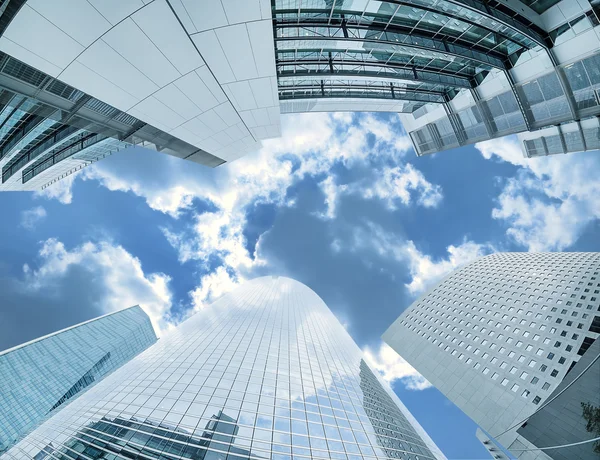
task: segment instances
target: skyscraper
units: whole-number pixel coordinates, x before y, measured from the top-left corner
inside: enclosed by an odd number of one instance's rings
[[[88,388],[156,342],[156,336],[148,317],[139,306],[135,306],[82,323],[4,351],[0,353],[0,454],[18,441],[51,413],[61,409]]]
[[[593,408],[600,408],[600,341],[595,341],[550,395],[546,404],[517,429],[518,433],[530,443],[538,447],[557,445],[574,444],[567,449],[556,449],[547,453],[555,460],[570,460],[574,458],[596,460],[600,450],[600,442],[579,444],[583,440],[592,439],[598,435],[588,428],[588,422],[593,421],[583,417],[583,405],[589,405]],[[521,460],[536,460],[544,458],[534,451],[525,456],[521,456]],[[514,443],[513,449],[527,449],[524,443]],[[600,333],[600,320],[595,331]]]
[[[343,111],[399,111],[418,156],[508,134],[530,132],[522,140],[526,156],[595,149],[599,146],[600,82],[600,25],[597,3],[581,0],[517,1],[447,0],[315,0],[307,3],[299,0],[204,0],[77,0],[73,2],[38,0],[8,0],[0,5],[0,161],[2,172],[1,190],[36,190],[134,143],[211,167],[232,161],[259,147],[261,140],[280,136],[280,113]]]
[[[30,458],[66,458],[67,453],[83,452],[86,458],[137,458],[194,459],[327,458],[362,459],[369,458],[440,459],[444,457],[396,396],[364,362],[361,351],[319,297],[302,283],[280,277],[264,277],[248,282],[192,316],[154,345],[97,385],[42,425],[4,455],[3,459]]]
[[[499,253],[481,258],[455,271],[414,302],[385,332],[383,339],[437,388],[486,431],[518,456],[527,454],[516,449],[537,448],[516,432],[532,414],[542,407],[598,336],[600,331],[600,253]],[[581,406],[571,409],[581,415]],[[562,429],[568,430],[569,424],[563,424]],[[538,448],[553,445],[543,443]]]

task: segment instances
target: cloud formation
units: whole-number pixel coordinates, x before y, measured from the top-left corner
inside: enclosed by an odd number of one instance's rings
[[[520,167],[515,176],[507,180],[492,212],[492,217],[504,222],[507,227],[506,233],[513,240],[530,251],[548,251],[565,250],[574,244],[583,232],[591,223],[600,219],[600,201],[598,197],[600,193],[600,157],[597,152],[588,152],[528,159],[523,158],[520,147],[514,138],[508,137],[475,144],[476,147],[486,159],[497,159]]]
[[[244,231],[247,226],[248,212],[258,205],[272,205],[279,208],[295,206],[294,199],[287,196],[290,188],[307,177],[331,177],[331,169],[337,165],[345,167],[366,163],[372,160],[393,159],[402,166],[383,169],[382,182],[365,199],[383,199],[387,206],[414,201],[424,206],[431,206],[438,201],[439,190],[428,182],[412,165],[400,162],[411,146],[396,115],[391,115],[388,121],[370,115],[316,113],[295,115],[283,117],[283,134],[281,138],[264,141],[262,149],[213,171],[194,168],[193,174],[178,158],[172,160],[161,180],[140,180],[127,171],[116,172],[100,163],[86,170],[83,176],[84,180],[94,180],[110,190],[132,193],[144,199],[149,207],[177,219],[188,212],[192,222],[186,229],[163,228],[164,236],[177,251],[180,263],[193,261],[206,269],[199,281],[197,288],[189,293],[195,309],[236,285],[252,271],[266,263],[259,256],[260,238],[253,253],[248,249]],[[207,204],[202,210],[197,207],[199,202]],[[338,188],[332,178],[332,187]]]
[[[42,206],[38,206],[21,212],[21,217],[20,226],[28,230],[34,230],[37,225],[46,218],[47,214],[46,210]]]
[[[325,196],[326,211],[318,215],[326,219],[334,219],[336,215],[336,207],[341,196],[346,195],[353,195],[360,196],[366,200],[378,199],[391,211],[396,210],[399,205],[408,206],[414,203],[427,208],[438,206],[442,200],[443,196],[441,187],[429,182],[419,170],[415,169],[412,164],[408,163],[397,166],[386,166],[373,171],[373,175],[348,184],[335,184],[336,176],[330,175],[319,184]]]
[[[384,380],[391,386],[398,380],[409,390],[424,390],[432,386],[429,382],[388,345],[382,342],[378,350],[372,350],[368,346],[363,350],[366,362],[370,365],[372,369],[376,370]]]
[[[140,305],[149,316],[157,334],[163,333],[173,326],[168,314],[172,303],[172,297],[169,287],[170,276],[160,273],[144,273],[139,259],[133,256],[120,245],[115,245],[108,241],[94,242],[87,242],[70,250],[61,242],[53,237],[43,242],[39,254],[39,263],[34,268],[25,263],[23,270],[26,284],[31,290],[49,293],[60,287],[73,270],[85,271],[85,279],[101,292],[94,302],[101,313],[107,313],[135,305]]]
[[[72,203],[73,197],[72,189],[74,181],[81,172],[77,172],[64,178],[42,190],[35,192],[35,196],[50,200],[54,199],[63,204],[68,204]]]
[[[403,269],[408,266],[411,281],[405,285],[409,293],[416,295],[420,294],[447,275],[459,267],[468,263],[484,255],[495,252],[494,247],[487,243],[476,243],[466,239],[458,246],[451,245],[447,246],[447,258],[435,259],[419,250],[413,241],[404,239],[395,234],[372,222],[366,222],[365,226],[360,226],[353,229],[353,237],[347,248],[351,251],[366,251],[383,259],[391,260],[399,264],[399,268]]]

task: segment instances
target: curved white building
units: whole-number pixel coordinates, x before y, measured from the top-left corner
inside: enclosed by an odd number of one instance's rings
[[[288,278],[264,277],[248,282],[194,315],[151,347],[56,414],[5,454],[2,459],[59,459],[74,458],[97,459],[256,459],[371,459],[400,458],[410,460],[441,459],[445,458],[388,386],[382,383],[363,359],[361,351],[320,298],[306,286]]]

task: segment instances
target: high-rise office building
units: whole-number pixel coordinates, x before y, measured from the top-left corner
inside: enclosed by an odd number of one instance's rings
[[[414,302],[385,332],[383,339],[426,378],[489,434],[519,457],[528,458],[522,449],[537,448],[516,431],[534,412],[544,407],[550,396],[572,370],[600,333],[600,253],[499,253],[481,258],[455,271]],[[553,445],[550,438],[537,443],[538,448]],[[581,415],[580,405],[571,410]],[[569,424],[563,423],[562,429],[569,430]],[[539,458],[546,458],[539,450]],[[561,444],[558,436],[555,445]]]
[[[600,442],[579,444],[582,441],[596,437],[598,433],[588,427],[588,422],[592,421],[594,417],[588,418],[582,417],[583,405],[588,405],[597,410],[600,406],[600,341],[595,341],[588,349],[556,388],[549,396],[547,404],[534,414],[522,425],[517,430],[519,434],[530,443],[537,447],[556,445],[573,445],[567,449],[555,449],[547,453],[554,460],[570,460],[574,459],[587,460],[596,460],[600,455]],[[540,460],[545,458],[536,451],[531,451],[519,458],[523,460]],[[513,449],[528,449],[524,443],[513,444]],[[596,327],[596,332],[600,332],[600,319]]]
[[[586,0],[511,1],[453,0],[311,0],[215,0],[77,0],[73,1],[7,0],[0,5],[0,139],[1,190],[36,190],[134,143],[214,168],[258,148],[261,140],[280,136],[280,113],[339,111],[399,111],[418,156],[508,134],[531,132],[522,138],[526,156],[600,148],[600,77],[600,29],[597,3]]]
[[[148,317],[139,306],[135,306],[94,319],[48,335],[13,348],[0,352],[0,453],[5,451],[51,414],[62,409],[94,384],[156,342],[156,336]]]
[[[60,459],[66,458],[107,459],[135,458],[142,459],[298,459],[303,458],[350,459],[401,458],[409,460],[440,459],[445,458],[397,397],[366,364],[361,351],[320,298],[307,287],[291,279],[279,277],[263,277],[248,282],[192,316],[154,345],[97,385],[47,421],[4,455],[3,459],[37,458]]]

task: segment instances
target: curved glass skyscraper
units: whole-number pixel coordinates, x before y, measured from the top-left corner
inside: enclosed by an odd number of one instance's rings
[[[21,439],[52,413],[60,410],[94,384],[155,343],[157,339],[149,318],[139,306],[134,306],[67,328],[0,352],[0,454]]]
[[[320,298],[306,286],[287,278],[263,277],[247,283],[191,317],[153,346],[69,405],[6,453],[2,459],[209,459],[290,459],[294,458],[351,459],[400,458],[410,460],[443,459],[443,455],[390,389],[382,383],[365,362],[361,351]]]

